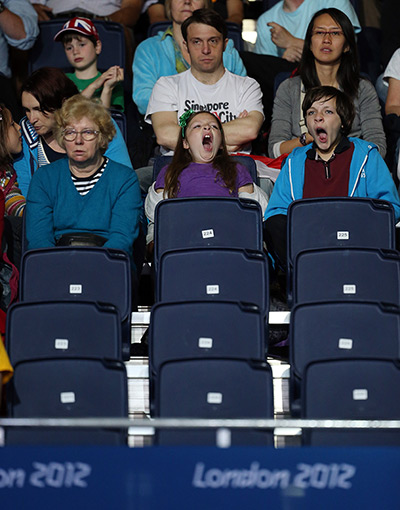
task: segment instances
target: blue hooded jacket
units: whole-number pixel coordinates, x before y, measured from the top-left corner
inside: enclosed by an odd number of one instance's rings
[[[391,203],[394,207],[396,222],[400,220],[400,199],[391,175],[383,159],[380,155],[377,146],[369,142],[356,138],[348,138],[354,145],[354,151],[350,166],[350,173],[348,191],[348,197],[366,197],[385,200]],[[292,201],[303,198],[304,177],[305,169],[306,153],[313,146],[310,144],[304,147],[296,148],[289,154],[277,179],[264,216],[264,220],[272,216],[280,214],[287,215],[287,209]]]

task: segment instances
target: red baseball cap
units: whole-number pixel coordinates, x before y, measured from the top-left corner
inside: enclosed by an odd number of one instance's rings
[[[54,41],[60,41],[62,36],[66,32],[76,32],[87,37],[92,36],[99,42],[100,38],[96,28],[92,21],[90,19],[78,17],[75,17],[70,20],[64,24],[63,28],[54,36]]]

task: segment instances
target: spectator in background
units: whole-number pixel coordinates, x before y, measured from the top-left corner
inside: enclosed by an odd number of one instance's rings
[[[172,75],[185,71],[190,68],[191,60],[181,32],[181,26],[184,21],[191,16],[194,10],[209,6],[209,0],[166,0],[165,6],[168,18],[173,24],[164,32],[159,32],[156,36],[148,38],[139,45],[136,50],[133,63],[133,99],[142,115],[145,114],[154,85],[160,77]],[[225,67],[234,74],[245,76],[247,72],[237,51],[234,47],[232,40],[228,40],[223,56],[223,62]]]
[[[132,63],[134,50],[134,44],[133,29],[140,16],[143,4],[143,0],[46,0],[30,0],[33,6],[37,12],[39,17],[39,21],[47,21],[55,17],[70,18],[83,16],[87,18],[116,22],[124,25],[125,36],[126,58],[126,68],[130,71]]]
[[[74,69],[74,73],[67,73],[67,75],[76,85],[80,93],[89,98],[94,97],[99,97],[103,105],[107,108],[115,108],[124,111],[124,93],[122,84],[124,77],[124,70],[118,66],[112,66],[106,71],[102,73],[97,69],[97,59],[102,49],[102,44],[99,35],[95,26],[90,19],[79,17],[75,17],[67,22],[55,36],[54,41],[58,41],[63,44],[66,56],[69,62]]]
[[[270,55],[280,57],[292,62],[299,62],[301,58],[304,43],[304,39],[308,25],[312,16],[321,9],[329,7],[333,7],[343,12],[350,20],[356,32],[360,32],[360,24],[356,14],[349,0],[281,0],[270,9],[260,16],[257,23],[257,38],[255,48],[255,53]]]
[[[243,0],[212,0],[211,7],[222,16],[225,21],[235,23],[241,26],[243,19],[244,12],[243,5]],[[158,1],[154,1],[148,8],[149,23],[153,23],[167,20],[166,4],[168,0],[162,0]]]
[[[386,68],[383,74],[383,81],[388,85],[385,109],[385,125],[388,138],[388,155],[387,162],[397,183],[400,181],[400,166],[399,162],[400,142],[400,48],[395,51]]]
[[[0,2],[0,100],[8,105],[15,119],[19,120],[21,116],[21,111],[19,107],[11,77],[11,71],[9,65],[9,45],[22,50],[26,50],[32,47],[39,32],[37,20],[37,15],[28,0],[5,0]]]
[[[228,42],[225,21],[211,9],[198,9],[182,25],[184,45],[190,57],[191,65],[190,69],[177,75],[161,77],[154,86],[146,114],[146,121],[153,124],[158,143],[165,148],[164,152],[173,151],[177,143],[180,130],[177,118],[190,109],[211,111],[217,114],[222,122],[228,151],[233,152],[250,150],[249,144],[257,136],[263,120],[261,97],[261,91],[258,84],[251,78],[235,75],[224,68],[223,57],[224,50]]]
[[[65,151],[57,142],[54,132],[56,126],[55,117],[56,110],[60,109],[65,100],[77,94],[78,90],[74,83],[58,68],[45,67],[34,71],[24,84],[22,90],[22,104],[28,117],[21,120],[23,152],[15,158],[14,165],[22,193],[26,196],[31,178],[34,173],[40,167],[66,157]],[[106,152],[106,156],[119,163],[131,167],[130,158],[122,135],[115,124],[116,134],[110,143]]]
[[[312,142],[312,137],[307,131],[301,112],[301,106],[304,93],[313,87],[320,85],[330,85],[345,91],[354,102],[356,113],[350,135],[376,144],[382,157],[386,155],[386,140],[382,122],[380,106],[374,86],[367,80],[360,76],[357,50],[354,29],[348,17],[336,8],[327,8],[315,13],[307,29],[304,44],[304,48],[297,75],[284,81],[277,90],[274,102],[271,130],[269,137],[269,157],[277,157],[282,154],[290,153],[293,149]]]
[[[101,246],[127,251],[133,263],[133,244],[139,233],[139,218],[142,204],[137,177],[132,169],[108,159],[105,154],[108,145],[115,137],[115,128],[108,110],[101,104],[78,94],[64,101],[60,110],[55,113],[56,127],[54,131],[58,143],[66,152],[66,157],[39,169],[33,176],[27,197],[26,216],[26,232],[28,249],[43,248],[61,245],[74,245],[74,235],[79,235],[81,245]]]

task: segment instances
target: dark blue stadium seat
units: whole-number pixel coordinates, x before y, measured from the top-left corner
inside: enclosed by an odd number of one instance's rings
[[[269,306],[268,271],[268,263],[266,255],[262,252],[234,249],[208,248],[206,249],[180,250],[167,252],[161,257],[159,270],[157,276],[157,301],[173,302],[180,301],[235,301],[256,304],[266,318]]]
[[[89,302],[58,301],[40,302],[24,302],[13,305],[7,312],[6,348],[13,365],[25,360],[49,358],[88,357],[122,359],[121,332],[121,323],[119,313],[115,306]]]
[[[306,369],[303,381],[302,392],[302,417],[312,419],[385,420],[400,420],[400,399],[398,398],[400,385],[400,374],[399,365],[392,361],[378,359],[372,360],[335,360],[310,363]],[[400,446],[400,430],[367,429],[365,430],[311,429],[303,432],[303,442],[308,445],[317,446]]]
[[[291,312],[290,324],[289,347],[291,372],[290,383],[292,412],[297,412],[300,384],[307,366],[314,361],[323,361],[333,359],[375,359],[379,358],[390,360],[400,359],[400,308],[381,303],[367,302],[338,301],[336,302],[322,302],[296,305]]]
[[[122,353],[123,359],[129,360],[131,340],[131,270],[129,256],[124,251],[101,248],[83,247],[59,247],[28,251],[24,253],[21,263],[20,286],[20,300],[25,301],[45,302],[53,300],[102,302],[114,305],[119,311],[122,330]]]
[[[206,248],[237,248],[257,250],[261,251],[263,247],[262,232],[262,212],[259,204],[252,200],[220,197],[199,197],[197,198],[184,198],[164,200],[158,203],[155,212],[154,245],[154,263],[157,271],[160,258],[167,251],[179,249]]]
[[[395,219],[393,207],[389,202],[367,198],[326,198],[304,199],[294,201],[289,205],[288,212],[287,256],[288,266],[288,297],[291,302],[291,281],[295,258],[301,251],[315,249],[336,247],[347,248],[368,248],[395,249]]]
[[[243,360],[225,359],[196,359],[171,362],[162,364],[157,382],[156,401],[156,416],[172,418],[205,418],[210,419],[227,418],[273,418],[273,399],[272,374],[270,366],[264,362],[248,362]],[[218,431],[210,430],[201,429],[183,430],[162,429],[157,432],[156,438],[157,444],[182,445],[218,445]],[[233,430],[225,445],[273,445],[273,432],[269,430],[239,430]]]
[[[351,248],[347,249],[336,248],[332,249],[303,251],[296,256],[293,278],[293,304],[302,303],[328,301],[372,301],[389,303],[400,306],[400,254],[395,251]]]
[[[9,416],[13,418],[66,418],[105,417],[128,418],[128,408],[127,379],[125,365],[119,361],[91,359],[49,359],[21,361],[14,368],[14,377],[8,387],[8,402]],[[86,429],[64,428],[44,428],[11,428],[6,432],[6,445],[25,445],[29,444],[42,445],[93,445],[97,444],[124,445],[127,439],[126,430],[93,428]]]

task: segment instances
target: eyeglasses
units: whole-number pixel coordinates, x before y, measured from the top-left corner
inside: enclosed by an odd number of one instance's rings
[[[78,134],[80,134],[85,141],[91,141],[95,139],[99,133],[99,131],[90,129],[86,129],[81,131],[77,131],[73,129],[65,129],[62,134],[65,141],[71,142],[75,140]]]
[[[333,39],[335,39],[340,37],[343,35],[343,31],[339,30],[324,31],[322,30],[316,30],[314,31],[313,32],[313,36],[316,37],[320,38],[324,38],[328,35]]]

